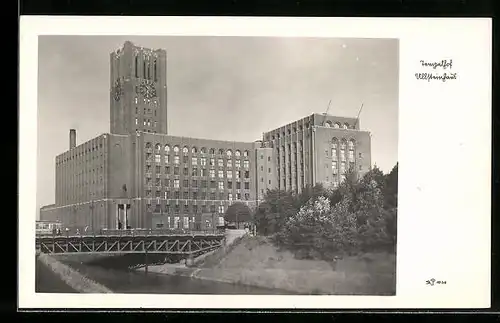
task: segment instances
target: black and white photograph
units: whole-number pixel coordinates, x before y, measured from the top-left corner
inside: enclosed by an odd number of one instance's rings
[[[398,92],[398,39],[220,37],[40,36],[38,54],[38,160],[36,244],[36,292],[210,294],[396,295]]]
[[[490,305],[491,207],[491,19],[456,19],[200,17],[50,17],[32,16],[21,19],[20,41],[19,140],[19,249],[18,284],[20,308],[181,309],[271,309],[484,308]]]

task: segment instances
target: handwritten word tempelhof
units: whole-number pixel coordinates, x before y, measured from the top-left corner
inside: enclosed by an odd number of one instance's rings
[[[422,73],[415,73],[416,80],[424,80],[428,82],[436,80],[444,82],[448,80],[453,80],[457,79],[457,73],[448,72],[441,73],[437,72],[433,72],[429,73],[426,72]],[[428,62],[420,59],[420,63],[423,68],[431,68],[434,70],[440,69],[444,70],[448,69],[451,70],[453,66],[453,62],[450,58],[450,60],[444,60],[433,62]]]

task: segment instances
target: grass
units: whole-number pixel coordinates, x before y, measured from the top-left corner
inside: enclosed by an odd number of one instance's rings
[[[386,253],[369,253],[357,256],[351,256],[336,260],[334,263],[320,260],[298,260],[289,251],[278,251],[267,238],[245,236],[231,246],[232,250],[226,251],[221,250],[213,254],[201,267],[196,276],[201,278],[227,280],[237,283],[288,290],[305,294],[377,295],[395,295],[395,255]]]

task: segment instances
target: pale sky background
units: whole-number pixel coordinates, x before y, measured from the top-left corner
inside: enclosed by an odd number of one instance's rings
[[[363,102],[364,106],[360,116],[360,128],[372,132],[372,164],[377,164],[386,174],[397,162],[398,135],[399,41],[394,39],[289,38],[241,37],[91,36],[39,36],[37,202],[38,208],[55,201],[55,156],[67,150],[69,145],[69,128],[77,129],[77,145],[109,130],[109,53],[121,47],[127,39],[136,45],[151,48],[164,48],[167,52],[167,71],[169,135],[251,142],[262,138],[262,133],[314,113],[325,113],[329,100],[333,100],[328,114],[355,118]]]

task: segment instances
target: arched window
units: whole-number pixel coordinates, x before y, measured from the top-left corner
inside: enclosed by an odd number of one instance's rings
[[[346,146],[347,143],[345,139],[342,139],[340,148],[341,150],[345,150]]]
[[[224,154],[224,150],[223,149],[219,149],[219,155],[223,155]]]
[[[212,147],[209,151],[209,153],[213,155],[214,153],[215,155],[215,149],[213,148]]]
[[[288,134],[291,134],[291,129],[286,130],[288,131]]]
[[[352,138],[348,143],[349,150],[354,150],[355,142],[354,138],[353,140]]]
[[[155,150],[158,152],[162,151],[161,150],[161,146],[159,143],[155,145]]]
[[[151,148],[151,143],[149,142],[147,142],[145,146],[147,148]]]
[[[167,153],[171,152],[170,151],[170,147],[167,143],[164,148],[164,151]]]
[[[302,131],[303,130],[303,126],[301,125],[299,125],[299,131]]]
[[[193,154],[197,153],[197,148],[196,147],[192,147],[191,152]]]
[[[339,124],[338,122],[334,124],[334,128],[340,128],[341,127],[340,122]]]
[[[344,123],[343,128],[345,129],[349,129],[349,124],[348,123]]]
[[[187,146],[184,146],[183,149],[183,153],[186,154],[187,154],[189,150]]]
[[[176,144],[176,146],[174,146],[173,150],[175,154],[178,154],[179,150],[179,148]]]
[[[242,154],[241,153],[240,150],[236,150],[235,152],[235,156],[238,157]]]
[[[329,121],[328,120],[325,124],[325,127],[331,127],[332,125],[333,124]]]
[[[229,148],[229,151],[228,149],[226,153],[228,158],[231,158],[232,156],[232,152]]]
[[[204,147],[202,147],[200,151],[201,151],[202,154],[206,154],[206,148]]]
[[[243,154],[243,156],[247,157],[249,153],[248,150],[245,150]]]

